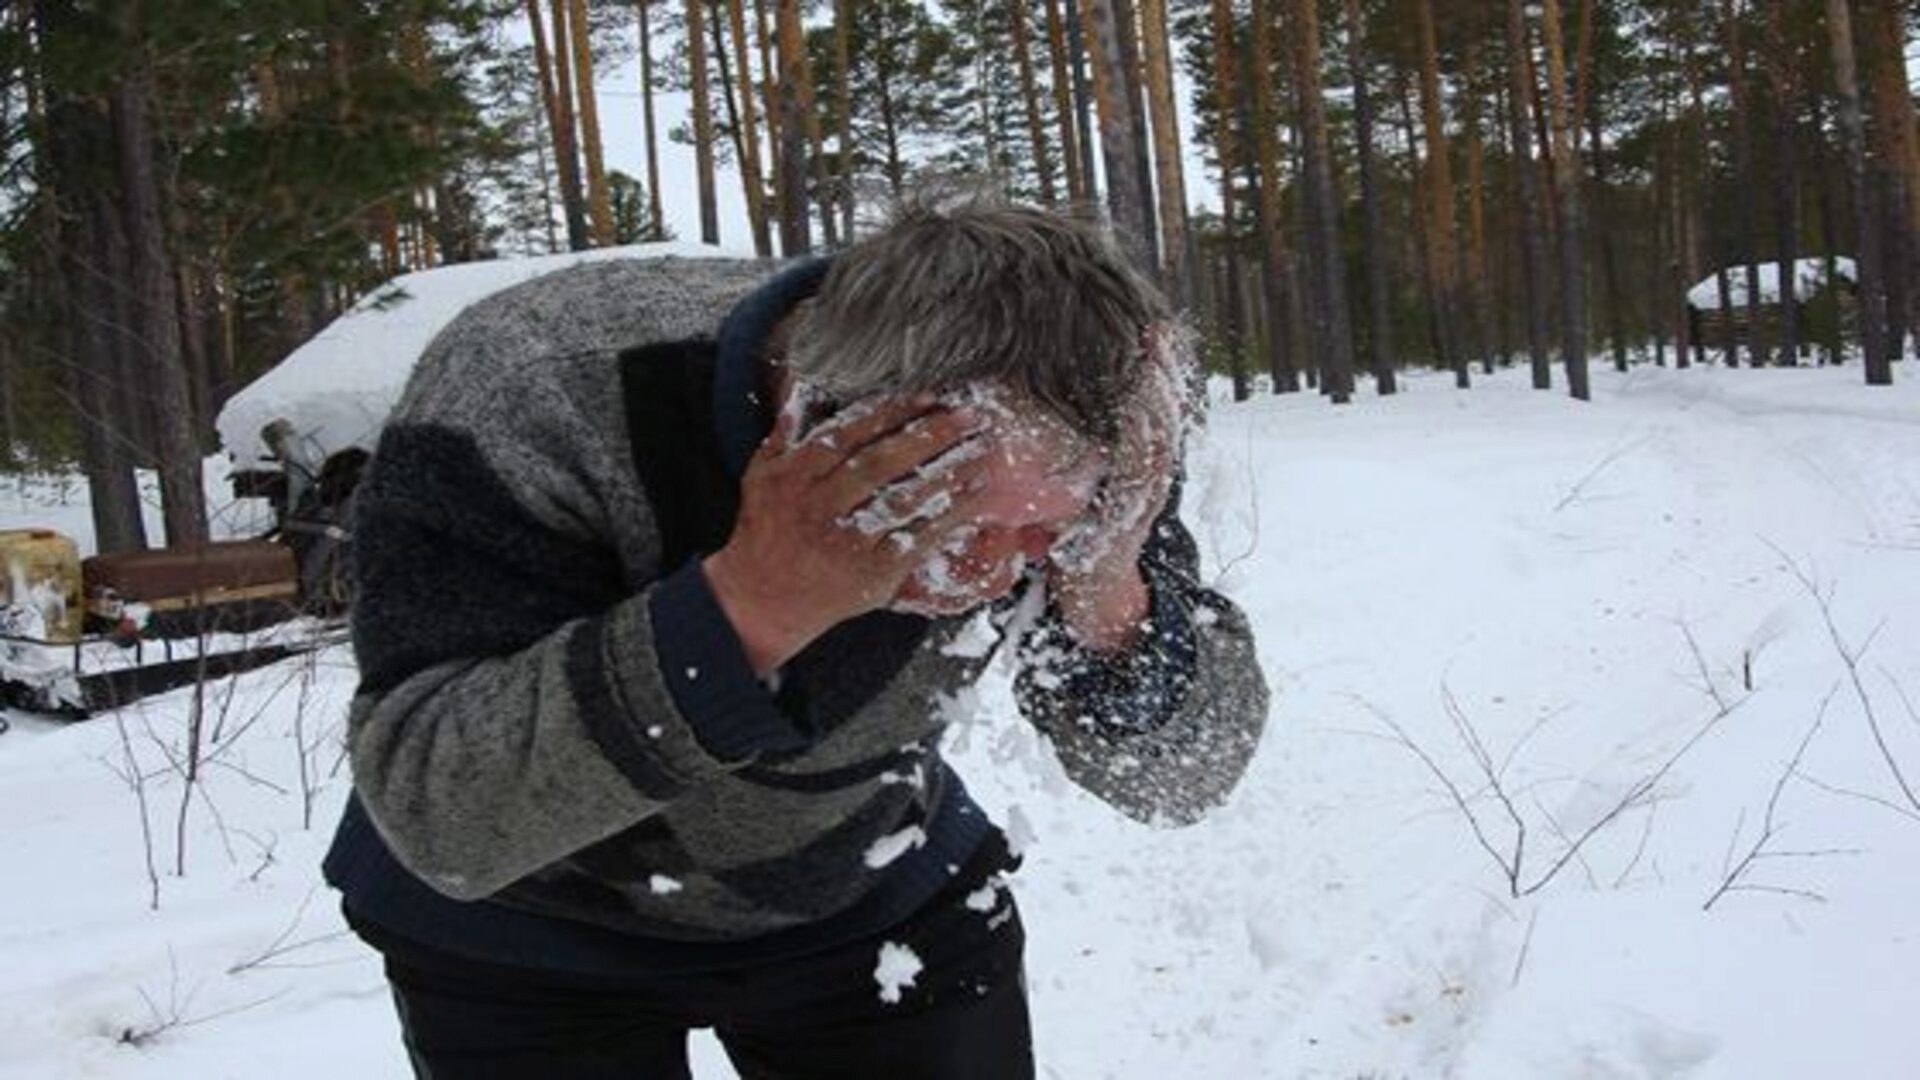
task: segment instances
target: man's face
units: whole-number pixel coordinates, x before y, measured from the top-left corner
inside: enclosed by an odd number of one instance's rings
[[[959,395],[961,403],[990,418],[980,438],[986,458],[980,513],[908,578],[890,606],[894,610],[926,615],[958,615],[1004,596],[1018,583],[1028,565],[1044,561],[1068,526],[1086,511],[1106,465],[1102,454],[1091,442],[1045,410],[992,386],[968,388]]]

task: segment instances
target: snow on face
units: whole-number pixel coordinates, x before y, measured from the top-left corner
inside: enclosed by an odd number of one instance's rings
[[[987,418],[986,429],[978,441],[987,456],[984,499],[974,520],[933,553],[905,585],[890,606],[895,610],[924,615],[960,614],[1006,594],[1021,579],[1028,564],[1046,560],[1061,534],[1087,510],[1107,466],[1100,449],[1050,412],[1021,399],[1001,383],[976,382],[944,395],[942,400],[956,408],[967,408]]]

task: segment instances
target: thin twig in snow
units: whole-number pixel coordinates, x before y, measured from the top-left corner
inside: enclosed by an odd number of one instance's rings
[[[1768,545],[1786,564],[1790,572],[1812,598],[1819,610],[1834,648],[1841,659],[1882,759],[1887,766],[1908,805],[1920,812],[1920,795],[1909,780],[1887,741],[1872,699],[1860,675],[1860,662],[1886,624],[1883,618],[1857,649],[1848,646],[1836,623],[1832,609],[1830,592],[1823,592],[1798,562],[1769,541]]]
[[[1920,713],[1900,682],[1893,674],[1883,666],[1879,670],[1882,675],[1892,687],[1902,703],[1905,711],[1917,730],[1920,730]]]
[[[1684,619],[1676,621],[1685,640],[1694,663],[1696,672],[1702,683],[1702,690],[1714,700],[1715,705],[1723,710],[1727,708],[1727,704],[1712,677],[1702,650],[1688,623]]]
[[[1660,801],[1656,795],[1650,795],[1647,801],[1648,811],[1633,856],[1613,882],[1614,889],[1623,888],[1633,872],[1643,859],[1649,842]]]
[[[1920,813],[1884,797],[1830,784],[1814,776],[1803,772],[1799,778],[1816,789],[1835,796],[1849,798],[1879,806],[1915,821],[1920,821]]]
[[[1651,435],[1644,435],[1630,444],[1618,445],[1604,456],[1570,488],[1553,508],[1553,513],[1558,513],[1579,499],[1585,488],[1605,470],[1622,457],[1650,441]]]
[[[323,966],[324,962],[312,964],[281,964],[274,961],[305,948],[341,939],[349,935],[350,931],[338,930],[295,941],[288,941],[302,923],[307,909],[320,886],[315,885],[303,898],[297,907],[291,921],[259,952],[235,962],[227,968],[227,975],[237,975],[247,971],[274,968]]]
[[[1441,698],[1450,723],[1480,773],[1481,787],[1471,797],[1405,729],[1376,706],[1361,699],[1361,704],[1392,732],[1395,741],[1413,754],[1442,786],[1457,812],[1466,820],[1477,844],[1495,863],[1514,898],[1530,896],[1552,882],[1600,832],[1611,826],[1623,813],[1649,798],[1680,760],[1748,699],[1744,697],[1725,702],[1653,771],[1637,780],[1616,802],[1576,836],[1564,837],[1562,849],[1545,868],[1526,880],[1528,824],[1503,780],[1504,766],[1496,770],[1490,750],[1444,681]],[[1472,804],[1483,797],[1495,800],[1511,827],[1510,848],[1495,843],[1488,824]]]
[[[149,885],[149,910],[158,910],[160,886],[156,864],[152,829],[146,791],[146,776],[141,770],[126,729],[124,715],[116,710],[114,714],[116,731],[127,767],[123,777],[134,793],[139,811],[144,867]]]
[[[1530,952],[1530,948],[1538,918],[1539,909],[1536,905],[1530,912],[1527,927],[1520,950],[1517,956],[1512,975],[1510,985],[1517,987]]]
[[[1572,846],[1572,839],[1553,813],[1546,806],[1542,801],[1536,798],[1533,802],[1535,807],[1546,821],[1553,832],[1563,845]],[[1590,889],[1599,890],[1599,883],[1591,865],[1583,854],[1576,853],[1575,858],[1579,865]]]
[[[1758,837],[1739,861],[1728,869],[1720,885],[1703,905],[1703,910],[1710,911],[1719,900],[1731,891],[1778,891],[1819,897],[1809,892],[1769,886],[1764,889],[1743,880],[1757,862],[1763,858],[1786,856],[1786,852],[1767,852],[1767,845],[1788,827],[1783,823],[1775,823],[1781,798],[1788,783],[1797,776],[1808,749],[1823,727],[1832,701],[1840,688],[1837,682],[1821,700],[1814,720],[1800,740],[1794,752],[1772,787],[1766,805]],[[1817,857],[1822,853],[1804,852],[1796,854],[1806,857]],[[1737,824],[1735,833],[1736,841],[1742,827]],[[1840,850],[1836,849],[1823,854],[1838,854]],[[1743,807],[1741,820],[1743,824],[1745,811]]]

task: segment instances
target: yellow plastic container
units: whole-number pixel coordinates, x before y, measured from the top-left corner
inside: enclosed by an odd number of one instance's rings
[[[81,636],[83,617],[81,564],[77,545],[69,538],[51,529],[31,528],[0,531],[0,606],[21,605],[39,612],[41,632],[48,641],[75,641]]]

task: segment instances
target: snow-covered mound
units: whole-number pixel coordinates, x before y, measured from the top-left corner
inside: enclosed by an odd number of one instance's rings
[[[709,258],[742,253],[686,242],[664,242],[535,257],[460,264],[402,275],[367,294],[351,309],[227,402],[216,420],[222,444],[238,468],[249,467],[270,457],[260,432],[276,419],[286,419],[320,458],[354,445],[372,451],[378,432],[400,396],[415,361],[436,334],[469,305],[495,292],[584,262],[668,257]]]
[[[1795,281],[1796,297],[1803,302],[1826,286],[1828,280],[1826,258],[1802,258],[1795,263]],[[1779,304],[1782,299],[1782,279],[1778,261],[1759,263],[1758,268],[1759,296],[1761,304]],[[1688,304],[1703,311],[1716,311],[1721,308],[1717,272],[1695,284],[1688,292]],[[1743,264],[1727,267],[1730,303],[1736,309],[1748,304],[1747,278]],[[1838,257],[1834,259],[1834,275],[1849,284],[1857,281],[1856,264],[1852,258]]]

